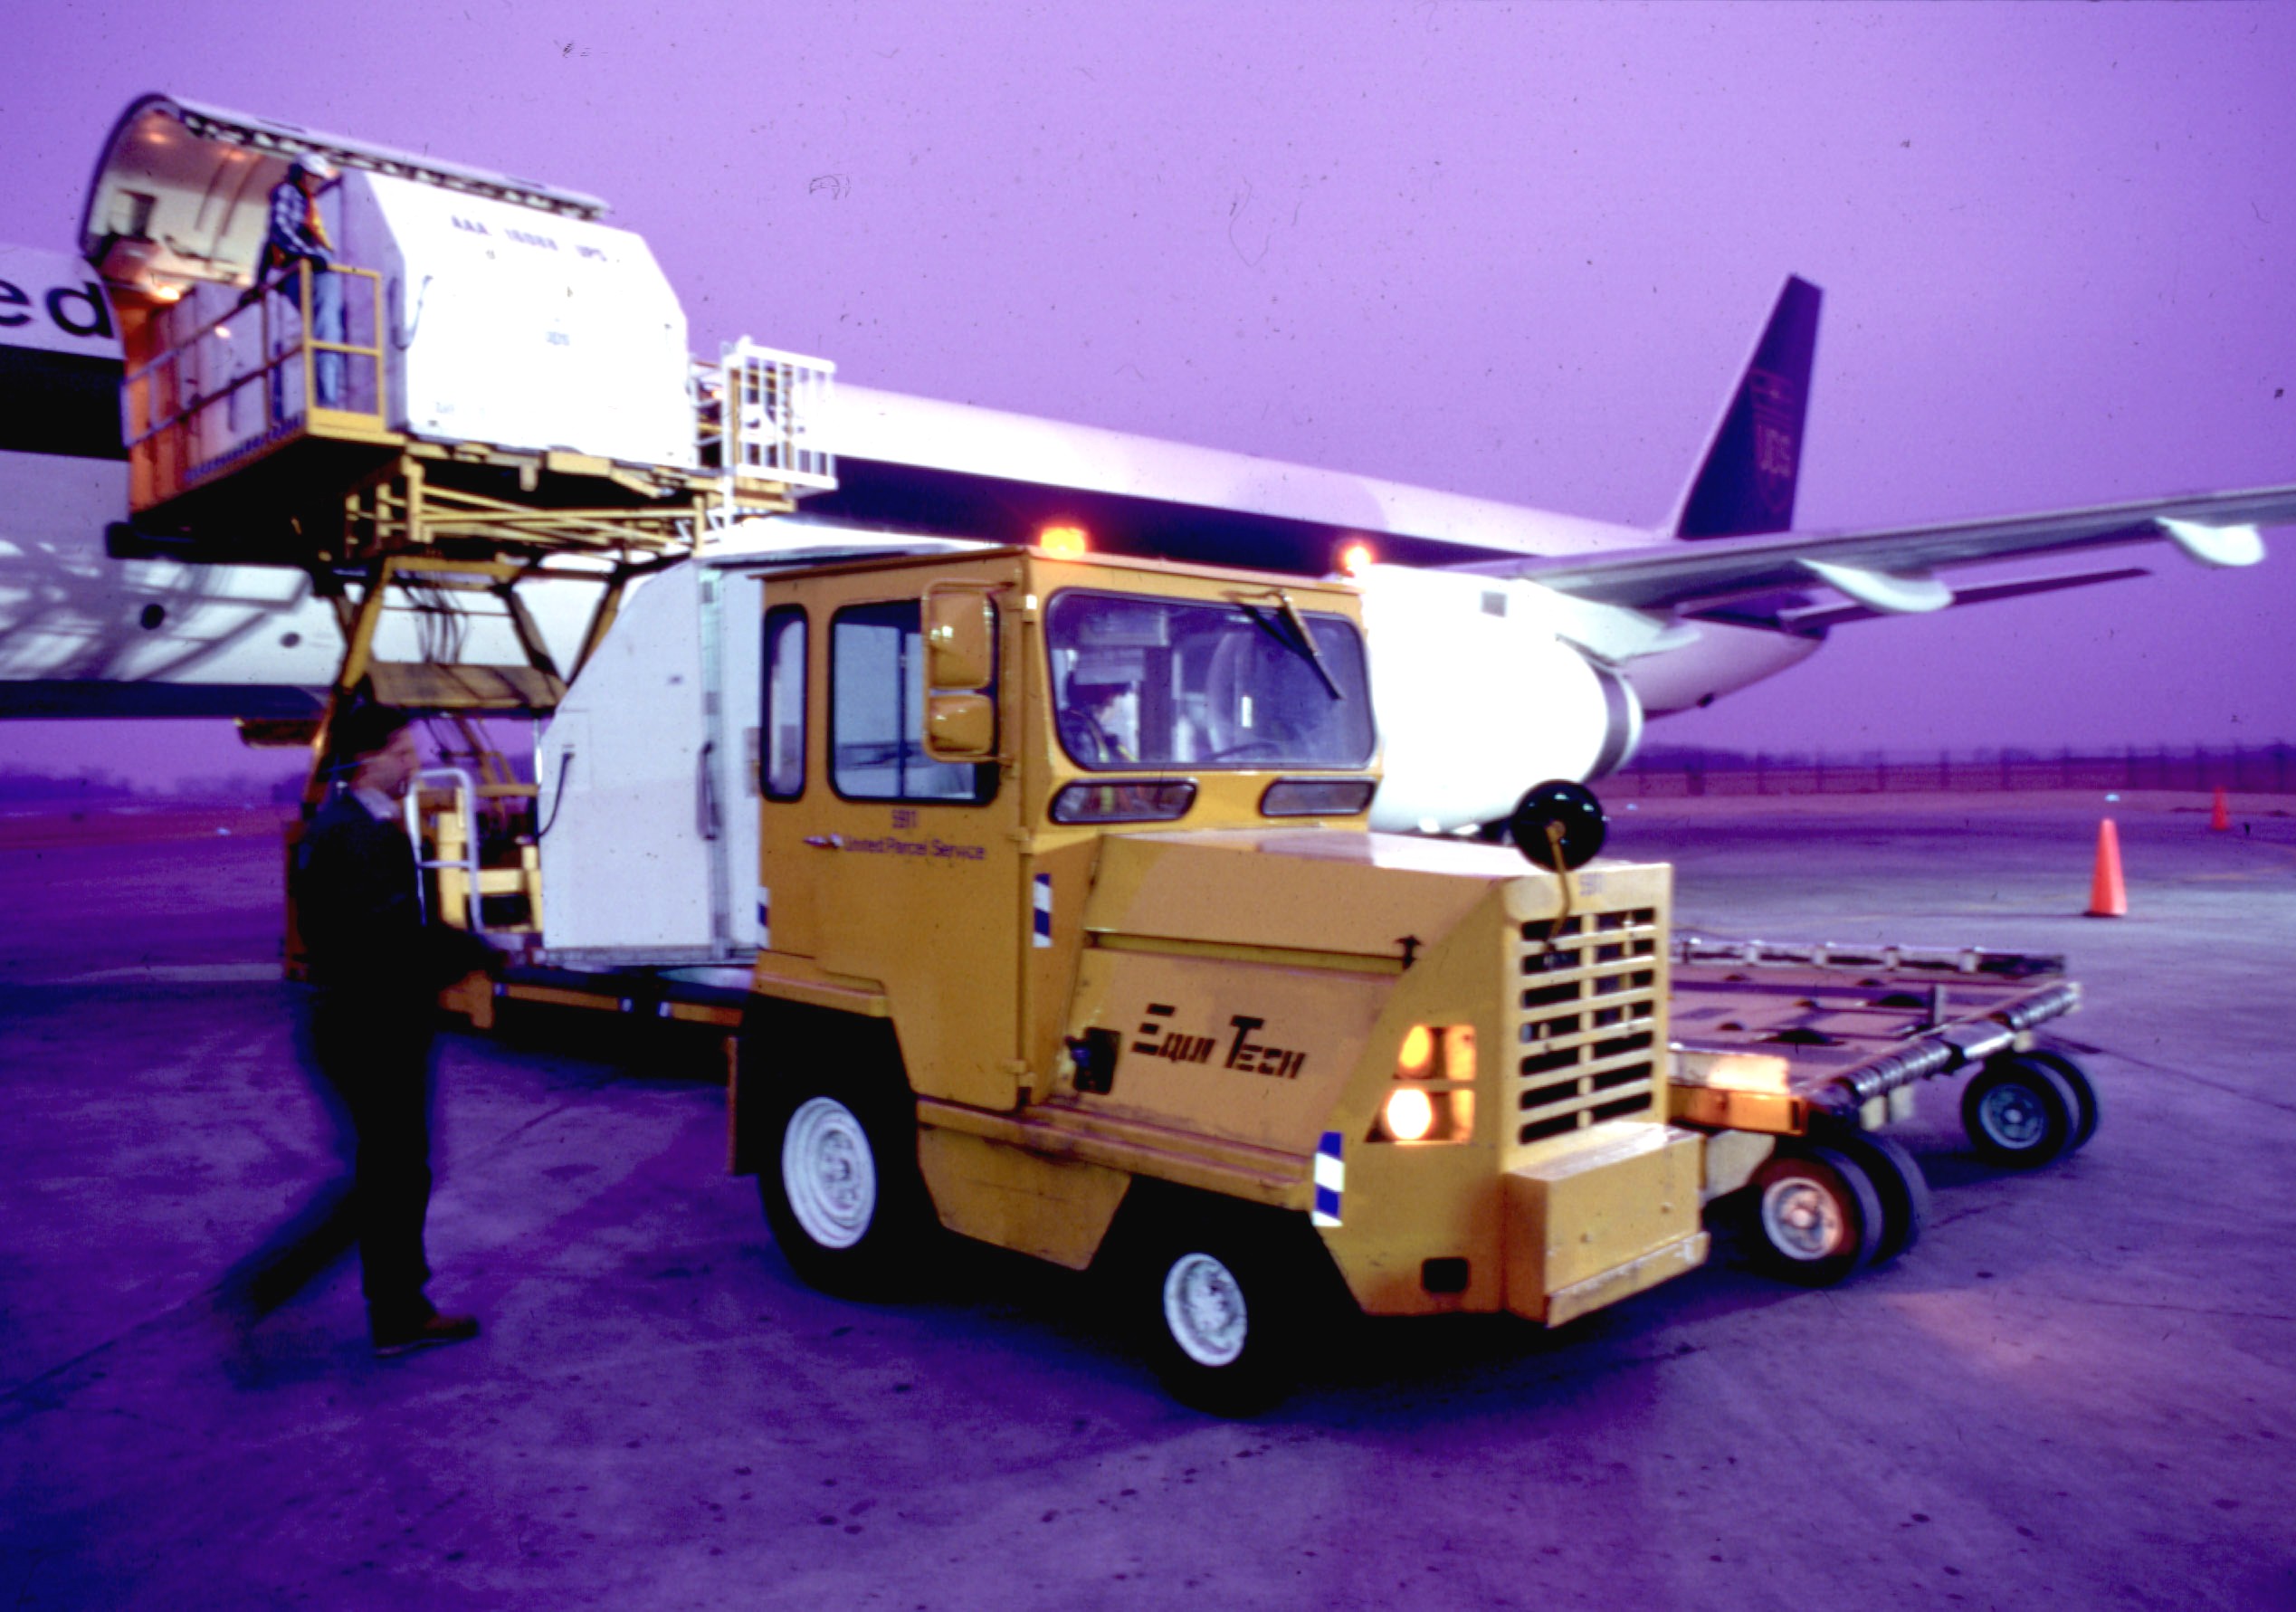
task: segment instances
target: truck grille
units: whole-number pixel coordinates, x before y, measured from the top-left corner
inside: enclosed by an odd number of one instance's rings
[[[1663,1054],[1662,1011],[1667,987],[1658,910],[1646,907],[1581,913],[1558,922],[1536,921],[1520,924],[1513,959],[1513,1122],[1518,1144],[1528,1144],[1602,1121],[1651,1114],[1657,1100],[1659,1059]]]

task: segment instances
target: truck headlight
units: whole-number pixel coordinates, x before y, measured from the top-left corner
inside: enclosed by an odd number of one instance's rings
[[[1435,1115],[1434,1103],[1427,1092],[1416,1087],[1401,1087],[1391,1093],[1384,1107],[1383,1119],[1389,1135],[1398,1141],[1416,1141],[1424,1140],[1434,1127]]]
[[[1471,1025],[1410,1025],[1398,1044],[1394,1087],[1381,1104],[1369,1140],[1376,1141],[1415,1143],[1464,1142],[1472,1136],[1476,1065],[1474,1029]]]

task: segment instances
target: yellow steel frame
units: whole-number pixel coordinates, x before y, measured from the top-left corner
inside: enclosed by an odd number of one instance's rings
[[[709,527],[709,484],[696,476],[685,499],[663,499],[638,506],[538,507],[441,483],[431,469],[432,455],[410,452],[351,489],[346,496],[340,552],[320,555],[321,561],[360,563],[405,552],[512,553],[536,558],[575,553],[626,560],[636,555],[677,557],[689,550]],[[510,457],[530,484],[573,455]],[[786,498],[772,508],[791,508]]]
[[[529,664],[524,668],[435,668],[421,706],[452,714],[478,710],[547,711],[554,707],[566,683],[514,589],[535,568],[516,559],[429,555],[386,555],[369,563],[357,598],[341,590],[331,600],[346,646],[313,746],[315,765],[304,798],[313,806],[323,796],[323,777],[316,763],[329,749],[329,733],[337,715],[377,670],[373,643],[394,589],[414,586],[491,593],[503,599]],[[628,581],[624,570],[595,577],[607,591],[596,609],[603,612]],[[455,677],[458,672],[486,672],[489,676]],[[600,635],[595,623],[586,643]]]

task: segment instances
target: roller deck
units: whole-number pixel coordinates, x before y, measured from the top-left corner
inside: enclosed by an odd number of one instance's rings
[[[2029,1046],[2034,1027],[2078,1007],[2082,987],[2064,977],[2063,956],[1942,948],[1792,945],[1678,938],[1672,949],[1669,1116],[1678,1123],[1799,1137],[1828,1121],[1850,1121],[1871,1130],[1909,1112],[1914,1085],[1965,1071],[2000,1053]]]

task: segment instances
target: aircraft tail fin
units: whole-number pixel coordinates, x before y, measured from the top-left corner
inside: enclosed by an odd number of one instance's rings
[[[1672,525],[1673,536],[1691,539],[1777,532],[1790,529],[1822,295],[1818,287],[1790,275],[1708,443],[1704,458],[1679,503]]]

